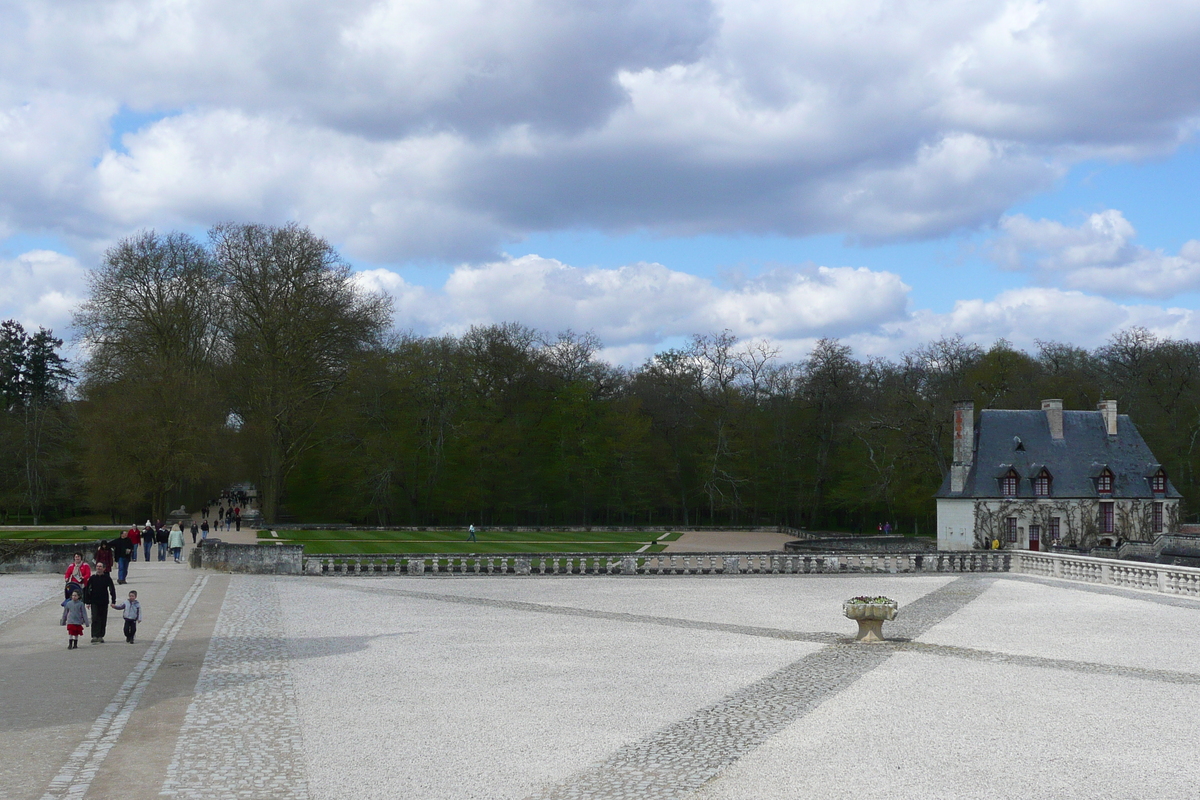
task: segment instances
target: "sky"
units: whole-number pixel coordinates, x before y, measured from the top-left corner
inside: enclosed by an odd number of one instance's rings
[[[87,275],[115,242],[144,228],[204,234],[216,222],[301,223],[335,245],[366,288],[393,296],[398,329],[430,336],[508,320],[549,332],[593,331],[611,362],[633,365],[696,334],[730,331],[744,340],[770,339],[785,357],[800,359],[822,336],[842,339],[861,357],[893,357],[934,338],[959,335],[987,347],[1001,337],[1026,350],[1050,339],[1094,348],[1122,329],[1141,325],[1160,337],[1200,339],[1200,145],[1200,5],[1194,2],[856,2],[852,0],[339,0],[10,0],[0,6],[0,316],[71,336],[71,310],[87,295]]]

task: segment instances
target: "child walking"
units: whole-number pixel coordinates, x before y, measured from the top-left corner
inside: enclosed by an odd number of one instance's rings
[[[124,633],[127,643],[133,644],[135,639],[137,624],[142,621],[141,606],[137,598],[137,590],[130,590],[127,603],[113,603],[110,607],[123,611]]]
[[[87,612],[87,606],[82,602],[79,590],[73,590],[70,597],[62,602],[63,612],[60,624],[66,626],[69,638],[68,649],[78,649],[78,638],[82,635],[84,627],[90,624]]]

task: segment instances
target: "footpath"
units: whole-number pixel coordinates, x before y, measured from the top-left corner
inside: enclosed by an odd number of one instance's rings
[[[229,576],[196,571],[169,559],[164,562],[140,560],[131,564],[127,585],[117,587],[119,602],[133,589],[138,591],[144,614],[135,645],[124,642],[120,611],[110,609],[105,644],[89,644],[90,630],[86,629],[78,650],[68,651],[65,628],[59,626],[62,579],[55,575],[7,576],[4,599],[26,605],[23,613],[0,616],[0,798],[147,798],[158,797],[227,587]]]

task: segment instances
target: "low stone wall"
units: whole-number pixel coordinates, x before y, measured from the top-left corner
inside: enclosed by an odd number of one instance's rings
[[[936,551],[937,547],[936,539],[926,538],[882,535],[884,536],[872,536],[818,537],[786,542],[783,549],[788,552],[811,553],[839,553],[852,552],[875,553],[924,553]]]
[[[91,561],[100,540],[77,543],[52,543],[39,540],[0,540],[0,573],[65,573],[67,566],[71,563],[74,553],[79,552],[83,553],[86,560]]]
[[[238,573],[298,575],[303,573],[303,545],[237,544],[208,540],[193,548],[188,557],[191,567]]]

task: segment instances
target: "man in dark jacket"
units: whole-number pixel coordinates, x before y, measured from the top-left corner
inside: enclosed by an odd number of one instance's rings
[[[86,585],[85,590],[92,613],[92,643],[102,643],[105,635],[109,603],[116,603],[115,586],[103,563],[98,563]]]
[[[134,543],[130,540],[128,531],[122,531],[121,536],[111,541],[111,546],[118,570],[117,584],[125,584],[128,572],[129,565],[134,548]]]
[[[169,534],[168,530],[160,523],[156,529],[155,540],[158,546],[158,561],[165,561],[166,557]]]

